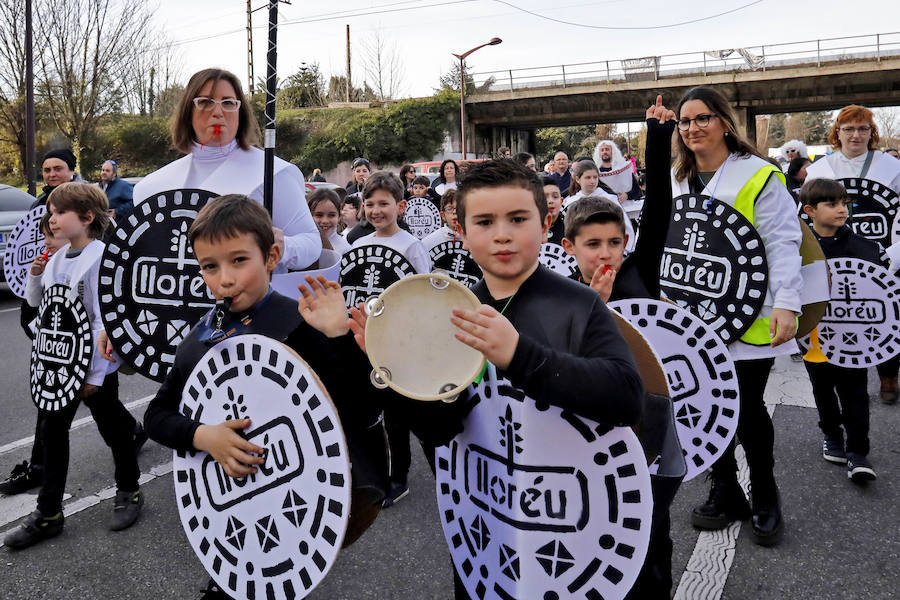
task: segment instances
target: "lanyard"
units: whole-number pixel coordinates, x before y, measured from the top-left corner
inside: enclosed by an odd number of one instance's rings
[[[488,368],[491,363],[489,361],[485,361],[485,364],[481,371],[477,377],[473,382],[475,384],[479,384],[481,383]],[[500,312],[502,316],[508,307],[513,299],[515,295],[514,293],[507,301],[504,306]]]
[[[721,173],[718,173],[719,177],[717,179],[715,173],[709,182],[712,183],[712,179],[716,179],[711,195],[708,199],[704,201],[704,208],[707,214],[711,214],[713,201],[717,198],[715,197],[717,188],[724,175],[725,168],[728,162],[731,158],[730,154],[720,167]],[[698,172],[697,176],[704,188],[704,191],[707,187],[707,183],[703,181]]]

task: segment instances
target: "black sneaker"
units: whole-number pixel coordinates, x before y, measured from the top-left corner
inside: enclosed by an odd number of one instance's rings
[[[64,517],[62,511],[49,518],[43,516],[40,511],[34,510],[18,528],[10,532],[4,539],[4,545],[13,549],[23,549],[58,535],[62,531],[64,524]]]
[[[136,423],[133,435],[133,446],[135,451],[135,455],[139,454],[142,448],[148,439],[148,435],[145,431],[140,422],[136,422]]]
[[[390,492],[383,502],[383,508],[389,508],[395,504],[409,493],[408,484],[392,483]]]
[[[866,457],[856,453],[847,453],[847,460],[848,478],[857,483],[862,483],[870,481],[874,481],[877,477],[875,472],[871,464]]]
[[[41,471],[28,464],[28,461],[24,461],[14,466],[9,477],[0,484],[0,494],[9,495],[14,495],[22,493],[41,485],[42,481]]]
[[[780,497],[776,489],[774,494],[768,494],[768,500],[757,503],[754,499],[751,520],[751,537],[756,544],[766,547],[774,546],[780,541],[783,530],[783,520],[780,505]]]
[[[127,492],[119,490],[116,494],[114,502],[114,509],[112,518],[109,527],[112,531],[118,531],[126,529],[135,523],[139,516],[144,502],[143,495],[140,490],[133,492]]]
[[[837,464],[847,464],[847,455],[845,451],[844,444],[842,440],[830,438],[825,438],[823,442],[823,447],[822,454],[824,459],[829,462]]]
[[[720,480],[710,474],[712,483],[708,499],[705,504],[695,507],[692,512],[691,520],[694,527],[704,530],[719,530],[728,526],[732,521],[750,519],[751,511],[747,499],[736,479]]]

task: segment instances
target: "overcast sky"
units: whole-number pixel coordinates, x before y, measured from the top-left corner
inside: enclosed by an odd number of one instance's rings
[[[900,3],[892,1],[848,0],[785,1],[781,0],[719,0],[715,2],[652,0],[511,0],[502,3],[495,0],[348,0],[333,2],[293,0],[292,5],[280,4],[278,74],[283,78],[296,71],[302,62],[317,62],[325,75],[345,73],[345,26],[350,23],[354,85],[365,77],[361,63],[363,43],[377,31],[400,51],[406,77],[401,96],[428,96],[454,60],[450,53],[461,53],[496,36],[504,39],[501,45],[481,49],[466,61],[475,72],[743,47],[757,53],[759,45],[889,32],[900,27]],[[231,70],[247,82],[246,0],[160,0],[157,17],[180,52],[184,80],[196,70],[214,65]],[[265,76],[267,9],[253,14],[256,78]],[[690,24],[657,29],[594,29],[551,21],[547,18],[597,27],[637,27],[662,26],[711,16],[735,9],[732,13]],[[900,34],[883,38],[900,51]],[[253,7],[267,6],[267,0],[253,0]],[[849,42],[875,44],[873,34],[869,39]],[[385,12],[363,16],[350,16],[377,11]]]

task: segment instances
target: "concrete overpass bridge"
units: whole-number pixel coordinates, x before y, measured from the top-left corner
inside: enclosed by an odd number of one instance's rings
[[[741,127],[752,140],[756,139],[755,115],[763,114],[836,109],[852,103],[874,107],[900,104],[900,32],[743,48],[553,66],[512,69],[472,74],[480,91],[466,97],[467,151],[484,155],[503,145],[511,147],[513,152],[534,150],[534,129],[544,127],[643,120],[646,108],[660,92],[666,104],[673,107],[684,92],[697,85],[709,85],[724,94],[736,110]],[[453,144],[459,148],[458,132]]]

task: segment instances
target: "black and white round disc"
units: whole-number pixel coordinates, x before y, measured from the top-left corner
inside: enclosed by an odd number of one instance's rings
[[[38,310],[38,328],[32,345],[30,375],[32,399],[38,408],[49,411],[60,411],[76,398],[85,384],[91,367],[93,354],[93,338],[90,320],[83,302],[67,285],[55,284],[45,290]]]
[[[667,297],[701,318],[727,343],[737,340],[755,321],[764,303],[768,285],[768,268],[763,241],[752,224],[734,208],[718,200],[710,200],[707,196],[683,195],[675,198],[672,217],[660,270],[660,284]]]
[[[14,227],[7,240],[3,263],[4,274],[11,291],[20,298],[25,298],[25,289],[31,266],[36,257],[44,252],[44,235],[40,227],[40,222],[46,211],[46,206],[39,206],[29,210]]]
[[[687,465],[686,481],[695,477],[711,466],[727,447],[737,430],[739,410],[739,394],[734,364],[723,341],[699,318],[678,306],[662,301],[647,299],[631,299],[612,302],[608,306],[617,311],[646,337],[660,358],[674,406],[676,428]]]
[[[379,295],[393,283],[405,277],[416,274],[414,267],[402,254],[387,246],[375,244],[353,248],[344,254],[341,259],[340,280],[347,307],[355,307],[360,302],[365,302]]]
[[[850,368],[865,368],[880,364],[900,353],[900,280],[881,265],[854,258],[828,258],[828,267],[831,274],[831,297],[824,315],[817,325],[817,334],[821,347],[830,364]],[[805,351],[810,347],[810,335],[798,340]]]
[[[407,200],[404,218],[412,234],[421,240],[441,227],[442,221],[440,211],[436,205],[429,198],[412,197]]]
[[[102,318],[108,335],[119,355],[142,375],[161,382],[174,362],[175,349],[191,328],[216,302],[203,280],[187,234],[200,209],[217,194],[201,190],[185,189],[162,192],[142,202],[115,230],[105,249],[100,265],[99,294]]]
[[[630,428],[603,426],[548,405],[539,405],[504,380],[498,381],[491,367],[485,381],[469,389],[476,404],[465,420],[464,429],[449,445],[438,448],[436,456],[436,484],[441,521],[455,566],[470,596],[479,599],[588,598],[622,599],[635,581],[647,551],[652,507],[650,477],[641,445]]]
[[[210,575],[231,598],[284,599],[305,597],[328,573],[341,547],[349,516],[351,488],[349,454],[336,409],[312,369],[289,348],[269,338],[257,335],[234,336],[216,345],[200,360],[185,385],[181,406],[183,415],[209,425],[251,416],[252,424],[241,436],[266,449],[265,460],[256,473],[237,479],[227,476],[220,465],[206,452],[174,453],[173,466],[176,499],[182,523],[191,546]]]
[[[463,242],[459,240],[448,240],[431,248],[429,252],[434,270],[441,270],[447,273],[453,279],[462,283],[470,288],[481,279],[484,273],[464,247]]]
[[[874,180],[858,178],[847,178],[838,180],[845,187],[849,196],[853,200],[852,215],[848,222],[855,233],[879,244],[882,251],[900,239],[900,221],[898,221],[898,208],[900,201],[896,192],[889,187]]]
[[[577,260],[574,255],[570,255],[566,253],[562,246],[548,242],[541,245],[540,251],[538,259],[540,263],[557,273],[566,277],[572,275],[578,269]]]

